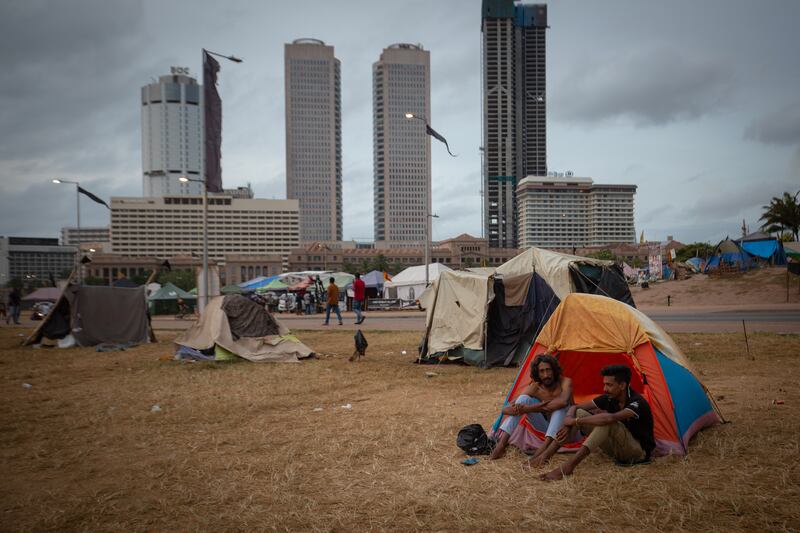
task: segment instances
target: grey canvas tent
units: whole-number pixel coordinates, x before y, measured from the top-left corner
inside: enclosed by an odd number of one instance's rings
[[[510,366],[525,358],[541,328],[561,301],[571,292],[597,294],[610,297],[635,307],[631,294],[620,267],[612,262],[554,252],[532,247],[491,272],[444,272],[419,299],[426,312],[426,331],[420,351],[420,362],[436,362],[443,359],[458,360],[484,368],[495,366]]]
[[[25,340],[26,345],[39,343],[44,338],[54,340],[61,339],[71,334],[78,346],[92,346],[105,343],[130,345],[144,343],[154,340],[150,326],[144,287],[130,288],[69,284],[62,292],[53,309],[29,338]]]

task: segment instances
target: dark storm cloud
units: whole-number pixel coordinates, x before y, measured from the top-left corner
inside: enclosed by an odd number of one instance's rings
[[[119,67],[129,61],[141,35],[142,9],[136,2],[83,0],[74,2],[5,2],[0,10],[0,49],[4,50],[1,61],[3,75],[0,79],[0,127],[3,132],[3,141],[0,145],[0,158],[26,159],[43,155],[69,157],[71,152],[98,134],[117,134],[120,100],[134,81],[132,72]]]
[[[790,146],[800,145],[800,102],[794,102],[752,121],[745,131],[744,135],[746,139],[758,141],[767,144]]]
[[[555,101],[554,113],[557,118],[579,122],[597,122],[620,118],[631,119],[637,126],[655,126],[686,119],[693,119],[717,111],[727,100],[731,92],[733,79],[732,69],[719,60],[686,50],[670,49],[643,50],[639,49],[624,54],[619,57],[596,63],[576,65],[560,84],[551,91],[551,102]]]

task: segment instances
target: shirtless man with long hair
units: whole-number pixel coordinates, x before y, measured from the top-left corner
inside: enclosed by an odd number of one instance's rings
[[[537,467],[546,463],[557,451],[560,445],[555,436],[563,426],[568,407],[573,403],[572,392],[572,379],[563,376],[558,360],[551,354],[539,354],[533,361],[530,367],[531,382],[516,399],[514,403],[506,406],[501,412],[508,416],[495,435],[497,442],[490,459],[497,459],[503,456],[511,436],[518,425],[522,415],[527,415],[530,423],[546,435],[544,443],[529,460],[530,467]]]

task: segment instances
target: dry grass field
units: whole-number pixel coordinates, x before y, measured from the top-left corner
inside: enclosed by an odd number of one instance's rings
[[[800,399],[800,336],[754,335],[749,343],[755,360],[745,359],[741,336],[725,334],[683,334],[674,336],[698,367],[730,423],[701,432],[692,442],[688,458],[660,458],[651,465],[622,469],[601,456],[590,457],[569,480],[546,485],[520,466],[524,456],[512,449],[503,460],[464,467],[454,439],[459,427],[476,421],[488,428],[515,374],[515,369],[480,370],[461,366],[418,366],[411,363],[419,334],[366,331],[370,346],[363,363],[347,363],[352,347],[352,334],[343,331],[299,332],[299,337],[321,354],[319,358],[298,364],[188,363],[159,360],[172,354],[171,333],[161,332],[159,343],[117,353],[97,353],[91,349],[39,350],[17,347],[25,328],[0,328],[0,462],[0,530],[213,531],[272,530],[333,531],[375,530],[476,531],[618,531],[743,531],[800,529],[800,428],[795,419]]]

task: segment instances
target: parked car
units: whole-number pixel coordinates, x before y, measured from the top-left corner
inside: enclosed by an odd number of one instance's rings
[[[32,311],[31,320],[43,320],[47,316],[54,306],[54,302],[48,301],[44,301],[42,302],[38,302],[33,306]]]

